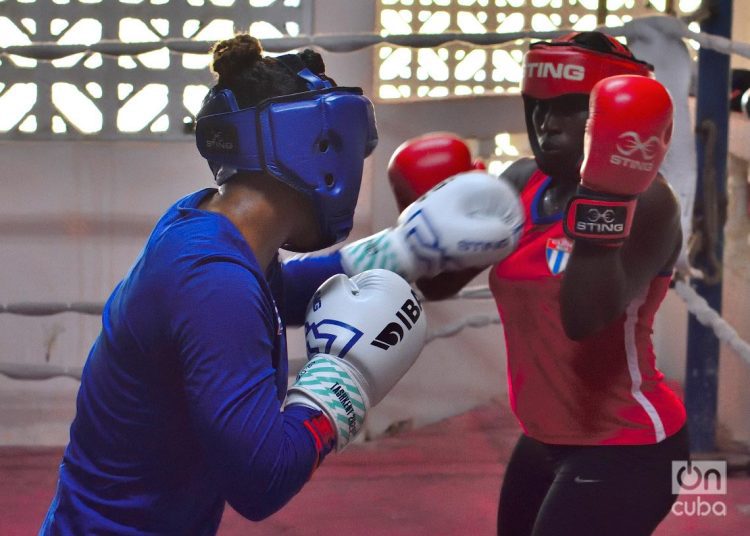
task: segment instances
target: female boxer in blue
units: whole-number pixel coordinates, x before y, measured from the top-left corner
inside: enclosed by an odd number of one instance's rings
[[[376,403],[412,362],[421,347],[425,328],[408,284],[390,272],[351,280],[342,275],[315,295],[315,314],[323,320],[310,322],[309,354],[331,354],[310,362],[333,371],[341,384],[333,397],[314,367],[305,367],[293,389],[295,399],[287,398],[287,355],[284,325],[302,325],[308,303],[320,284],[342,271],[339,254],[280,263],[277,250],[310,251],[328,247],[349,235],[364,161],[378,142],[371,103],[355,88],[338,88],[325,74],[321,56],[310,50],[273,59],[263,56],[259,41],[241,34],[214,46],[212,69],[219,76],[197,119],[197,148],[208,161],[220,188],[199,191],[177,201],[159,220],[138,259],[107,301],[102,318],[102,329],[86,361],[69,442],[60,466],[57,490],[39,534],[207,535],[216,533],[226,501],[247,518],[260,521],[284,505],[298,492],[332,447],[341,448],[358,432],[368,404]],[[390,379],[379,384],[377,371],[362,372],[369,384],[358,384],[352,370],[381,350],[371,345],[370,324],[388,320],[402,302],[411,313],[410,330],[377,366],[386,368]],[[351,344],[337,350],[332,335],[323,333],[325,345],[310,347],[326,322],[351,329]],[[360,364],[341,366],[345,354]]]

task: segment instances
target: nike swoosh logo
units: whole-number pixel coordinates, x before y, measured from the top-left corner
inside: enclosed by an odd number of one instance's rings
[[[575,483],[595,483],[602,482],[602,480],[592,479],[586,479],[579,477],[581,476],[577,476],[573,479]]]

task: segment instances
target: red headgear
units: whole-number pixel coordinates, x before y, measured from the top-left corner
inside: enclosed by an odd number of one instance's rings
[[[554,163],[542,159],[540,149],[532,122],[532,114],[538,100],[551,99],[567,95],[579,95],[588,96],[596,83],[605,78],[622,74],[653,77],[651,64],[636,59],[629,50],[615,39],[600,32],[574,32],[550,42],[532,43],[524,57],[523,74],[521,89],[524,102],[526,122],[530,145],[538,165],[545,173],[552,174],[576,164],[571,163],[581,159],[582,155],[569,154],[566,161]],[[555,169],[558,165],[563,167]]]
[[[522,95],[537,99],[547,99],[569,94],[588,94],[598,81],[611,76],[627,74],[653,77],[653,67],[648,63],[635,59],[631,52],[615,39],[604,34],[599,34],[608,41],[612,49],[607,53],[588,48],[574,40],[582,32],[575,32],[550,42],[540,42],[532,44],[524,57],[523,74],[521,89]]]

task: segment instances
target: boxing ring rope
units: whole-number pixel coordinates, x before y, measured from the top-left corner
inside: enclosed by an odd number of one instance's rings
[[[568,33],[572,30],[546,31],[490,32],[481,34],[449,32],[438,34],[383,35],[372,33],[306,35],[263,38],[263,47],[268,52],[279,53],[301,48],[312,47],[331,52],[343,53],[356,51],[381,44],[419,48],[430,48],[457,41],[482,46],[497,46],[523,39],[550,39]],[[93,44],[84,45],[44,42],[0,47],[0,56],[15,55],[43,61],[50,61],[81,53],[98,53],[108,56],[138,55],[166,48],[174,53],[206,54],[215,41],[200,41],[188,39],[168,38],[149,42],[129,43],[113,40],[101,40]],[[670,37],[689,39],[697,42],[702,47],[726,54],[736,54],[750,59],[750,43],[735,42],[723,37],[692,31],[686,22],[678,18],[665,16],[654,16],[631,20],[618,27],[598,27],[613,35],[628,37],[637,34],[640,26],[647,25]]]
[[[8,378],[18,380],[45,380],[60,377],[68,377],[80,381],[82,376],[83,367],[72,367],[53,365],[48,364],[42,365],[25,365],[9,363],[0,363],[0,374]]]
[[[433,47],[457,41],[483,46],[495,46],[521,39],[549,39],[568,33],[569,29],[540,32],[532,31],[501,33],[469,34],[461,33],[394,35],[383,36],[373,33],[341,34],[269,38],[263,40],[265,50],[276,53],[306,47],[316,47],[332,52],[352,52],[379,44],[415,47]],[[165,39],[146,43],[127,43],[103,40],[91,45],[61,45],[54,43],[37,43],[0,47],[0,56],[17,55],[39,60],[49,61],[80,53],[98,53],[115,56],[140,54],[166,48],[175,53],[206,53],[213,43],[183,39]],[[620,27],[600,27],[615,36],[648,38],[649,30],[674,39],[687,39],[695,41],[702,47],[726,54],[736,54],[750,59],[750,44],[732,41],[723,37],[691,31],[684,20],[664,15],[631,20]],[[685,302],[688,311],[696,317],[700,323],[712,329],[719,340],[733,349],[750,366],[750,344],[741,339],[733,327],[684,281],[678,280],[674,286],[675,293]],[[105,304],[93,302],[19,302],[0,305],[0,313],[27,316],[44,316],[69,313],[99,316]],[[68,377],[80,380],[82,368],[50,365],[25,365],[0,362],[0,375],[19,380],[42,380],[57,377]],[[427,342],[454,336],[467,328],[481,328],[501,323],[499,315],[472,315],[428,332]],[[491,299],[491,292],[485,287],[463,289],[454,299],[483,300]],[[298,361],[304,362],[304,358],[291,358],[290,371]]]
[[[65,303],[43,302],[36,303],[32,302],[17,302],[19,303],[0,304],[0,314],[6,313],[24,316],[46,316],[69,312],[98,316],[103,312],[104,304],[99,302],[77,302]]]
[[[734,328],[715,311],[708,304],[689,284],[678,280],[674,286],[675,293],[685,302],[688,311],[696,317],[701,324],[711,328],[719,340],[731,347],[750,367],[750,344],[742,339]],[[34,316],[52,315],[67,312],[95,315],[101,314],[104,305],[100,303],[77,302],[78,303],[17,303],[0,306],[0,313],[7,313],[19,315]],[[62,376],[80,380],[82,368],[47,365],[34,366],[5,363],[0,362],[0,374],[13,379],[24,380],[42,380]],[[477,329],[502,323],[498,314],[492,315],[474,315],[466,317],[454,323],[444,325],[429,332],[426,339],[428,343],[440,338],[450,338],[467,328]],[[471,287],[458,293],[454,300],[484,300],[493,299],[489,287]],[[293,358],[289,361],[303,363],[305,358]],[[290,370],[296,368],[290,365]]]

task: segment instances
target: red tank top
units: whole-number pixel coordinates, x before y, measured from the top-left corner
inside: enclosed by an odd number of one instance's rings
[[[511,407],[527,435],[542,442],[573,445],[648,444],[659,442],[678,431],[685,423],[685,409],[680,399],[663,381],[664,376],[656,367],[651,335],[654,316],[668,289],[670,275],[658,275],[628,306],[622,316],[600,332],[582,341],[573,341],[566,336],[562,325],[559,298],[561,278],[574,243],[565,236],[562,226],[562,214],[545,218],[538,215],[542,196],[551,180],[538,170],[531,177],[521,193],[526,217],[518,249],[490,271],[490,284],[503,324],[506,343],[509,391]]]

